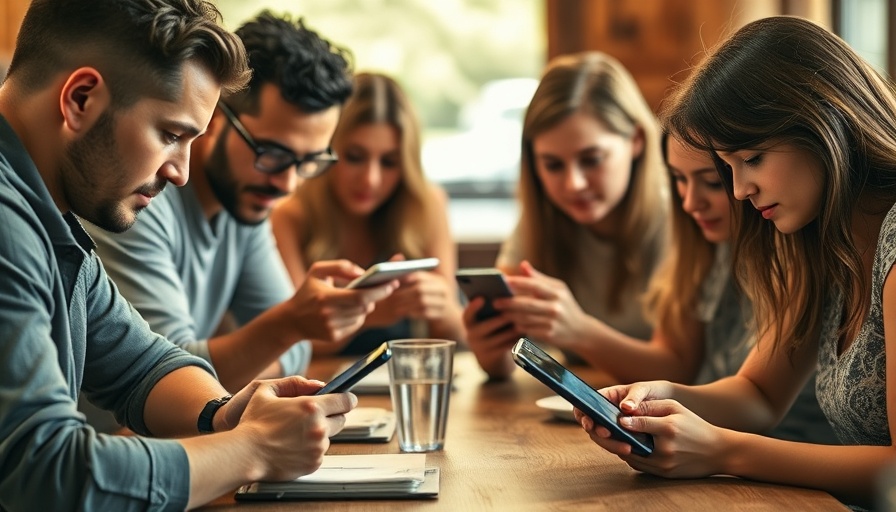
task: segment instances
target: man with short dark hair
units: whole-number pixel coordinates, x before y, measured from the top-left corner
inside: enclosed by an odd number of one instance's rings
[[[355,279],[363,270],[346,260],[320,262],[309,271],[309,277],[296,292],[277,251],[268,220],[274,202],[294,190],[302,181],[322,174],[337,158],[328,147],[342,107],[352,90],[349,55],[297,21],[264,12],[236,30],[246,48],[252,75],[248,88],[220,101],[205,136],[196,142],[190,164],[191,182],[183,188],[164,191],[134,228],[120,235],[89,227],[110,277],[155,331],[213,365],[222,384],[229,390],[238,390],[254,378],[304,374],[311,356],[310,339],[341,340],[362,327],[368,311],[359,304],[370,304],[392,292],[389,286],[354,291],[335,287],[329,281]],[[229,311],[238,328],[219,334],[216,330]]]
[[[26,13],[8,75],[0,92],[0,287],[0,510],[179,510],[200,505],[250,480],[288,480],[315,470],[328,446],[328,437],[338,431],[356,400],[350,393],[307,397],[322,385],[296,377],[252,383],[231,398],[221,386],[207,362],[189,354],[154,333],[108,279],[76,215],[111,231],[125,231],[169,182],[179,186],[187,181],[190,144],[206,129],[221,93],[242,89],[249,76],[241,41],[220,27],[218,11],[206,0],[34,0]],[[79,391],[142,436],[109,436],[95,433],[75,407]],[[180,438],[171,440],[151,439],[148,435]]]

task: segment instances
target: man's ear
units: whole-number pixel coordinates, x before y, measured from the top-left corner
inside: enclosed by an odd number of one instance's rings
[[[100,116],[111,105],[111,95],[106,83],[99,71],[91,67],[82,67],[73,71],[66,80],[60,93],[60,112],[63,118],[64,128],[73,133],[81,134],[90,128]]]

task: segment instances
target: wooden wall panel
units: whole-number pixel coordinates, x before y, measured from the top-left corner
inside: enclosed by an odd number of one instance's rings
[[[9,25],[8,20],[10,15],[7,13],[8,7],[6,0],[0,0],[3,3],[0,3],[0,56],[8,52],[8,45],[9,35],[8,37]]]
[[[600,50],[614,56],[627,67],[637,81],[650,105],[656,110],[670,87],[685,78],[689,67],[697,63],[704,49],[712,46],[725,36],[748,22],[762,17],[779,14],[795,14],[808,17],[828,26],[830,22],[830,4],[829,0],[706,0],[547,0],[548,57],[586,50]]]
[[[9,58],[15,45],[15,39],[17,35],[19,27],[29,4],[31,0],[0,0],[0,61],[8,63]]]
[[[664,0],[546,0],[548,56],[590,49],[598,49],[614,55],[632,72],[652,107],[657,108],[670,85],[684,77],[682,71],[692,64],[703,48],[717,42],[721,36],[751,20],[774,14],[794,14],[809,17],[829,27],[831,22],[831,0]],[[31,0],[0,0],[0,61],[8,59],[14,47],[18,28]]]

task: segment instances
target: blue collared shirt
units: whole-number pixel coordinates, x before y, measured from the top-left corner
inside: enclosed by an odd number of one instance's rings
[[[149,435],[142,413],[149,393],[161,377],[178,368],[195,365],[214,373],[205,361],[190,355],[152,332],[137,312],[120,295],[93,251],[93,242],[72,213],[61,215],[26,149],[4,118],[0,115],[0,510],[83,510],[184,510],[189,500],[190,475],[187,454],[178,441],[96,434],[76,408],[80,390],[99,407],[114,411],[118,420],[140,434]]]

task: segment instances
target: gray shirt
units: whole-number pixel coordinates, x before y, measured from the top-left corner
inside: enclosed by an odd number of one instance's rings
[[[564,249],[576,252],[578,265],[574,270],[571,279],[566,283],[582,310],[589,315],[600,320],[616,330],[639,339],[650,339],[653,325],[645,318],[639,297],[647,288],[651,276],[665,247],[665,231],[657,228],[644,238],[641,250],[644,264],[632,278],[633,282],[623,292],[618,310],[611,310],[606,297],[606,285],[611,281],[615,258],[618,251],[618,244],[599,238],[583,226],[578,226],[575,246]],[[519,223],[511,235],[502,246],[497,261],[498,266],[516,267],[527,257],[523,252],[523,234]]]
[[[160,378],[178,368],[195,365],[212,372],[206,362],[183,351],[152,332],[136,311],[119,295],[93,251],[93,243],[72,214],[61,215],[28,153],[4,118],[0,117],[0,328],[0,510],[60,510],[66,508],[93,510],[183,510],[187,505],[190,485],[189,464],[185,450],[177,441],[101,435],[89,427],[75,406],[79,390],[100,407],[114,411],[118,420],[140,434],[149,434],[142,415],[147,397]]]
[[[253,225],[242,225],[224,211],[208,221],[190,184],[180,188],[168,187],[142,212],[138,222],[125,233],[111,234],[93,226],[86,227],[97,242],[97,250],[108,272],[123,294],[146,319],[152,328],[186,350],[211,362],[207,339],[212,337],[227,311],[232,313],[238,324],[245,324],[266,310],[290,298],[294,292],[294,287],[276,248],[269,222]],[[310,360],[311,344],[304,341],[292,346],[280,359],[285,375],[304,373]]]

